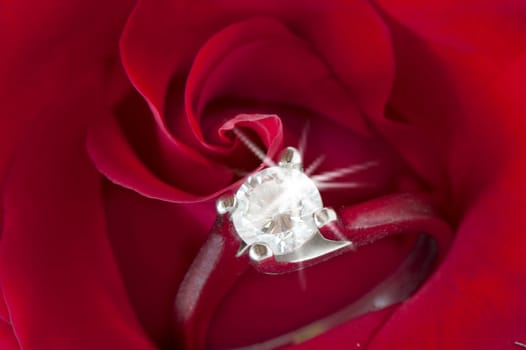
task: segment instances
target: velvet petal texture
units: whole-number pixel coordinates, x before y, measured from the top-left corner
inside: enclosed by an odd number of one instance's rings
[[[344,166],[373,159],[382,164],[360,178],[370,189],[362,198],[394,187],[391,175],[397,172],[380,141],[365,138],[369,133],[363,119],[364,113],[380,113],[390,88],[392,73],[391,51],[385,29],[373,9],[363,2],[346,3],[340,2],[327,6],[309,5],[304,18],[297,17],[295,6],[283,11],[277,6],[268,8],[262,2],[252,9],[225,3],[217,14],[211,7],[192,4],[172,3],[154,4],[141,2],[131,17],[121,42],[121,53],[126,70],[135,86],[148,103],[155,126],[154,137],[144,139],[134,147],[143,147],[152,140],[158,143],[158,154],[165,154],[165,149],[172,149],[171,160],[184,171],[175,172],[150,171],[154,176],[137,178],[127,156],[111,155],[106,150],[111,143],[101,143],[101,140],[122,140],[123,149],[133,157],[134,143],[123,129],[127,119],[119,117],[119,123],[104,121],[90,132],[90,152],[98,168],[111,180],[150,197],[179,202],[210,198],[214,191],[186,194],[163,190],[152,191],[152,184],[162,177],[177,189],[190,190],[182,176],[194,186],[215,181],[226,170],[213,166],[217,159],[229,160],[227,151],[234,151],[224,131],[233,119],[241,122],[238,110],[263,111],[278,110],[283,124],[285,144],[298,143],[303,125],[309,118],[312,132],[308,139],[308,150],[311,162],[319,153],[327,156],[326,171],[332,166]],[[245,302],[267,289],[269,294],[280,285],[274,281],[262,283],[256,279],[240,299],[230,301],[236,311],[226,308],[218,317],[220,327],[215,330],[215,334],[224,334],[221,330],[229,324],[228,317],[236,317]],[[276,150],[270,142],[279,138],[278,128],[263,125],[257,132],[257,113],[244,119],[246,128],[254,130],[272,155]],[[204,20],[217,21],[217,28],[194,27],[193,22],[173,21],[169,14],[181,15],[194,10]],[[378,269],[386,271],[403,257],[405,250],[386,245],[377,249],[390,253],[383,262],[378,263]],[[367,19],[360,23],[378,36],[366,44],[355,35],[362,29],[359,25],[345,28],[358,11]],[[358,38],[348,43],[345,62],[328,39],[335,35],[347,35]],[[357,200],[359,190],[345,189],[339,199],[339,204]],[[327,31],[322,34],[309,26],[319,13],[323,14],[320,24],[327,24]],[[224,112],[215,110],[214,103],[229,98],[234,99],[230,105],[223,103]],[[259,7],[263,11],[259,17],[244,19],[246,13],[257,14]],[[301,320],[297,317],[293,320],[283,320],[287,328],[292,323],[301,324]],[[167,32],[183,36],[185,40],[166,37]],[[153,23],[147,20],[153,13],[161,17]],[[204,164],[203,168],[197,169],[186,166],[193,163]],[[280,331],[277,324],[269,327],[272,334]],[[234,336],[226,334],[223,341],[230,344]],[[357,295],[360,285],[348,287]],[[345,78],[345,82],[333,71],[337,68]],[[295,279],[289,283],[295,291],[298,287]],[[179,86],[187,73],[185,89]],[[206,173],[206,179],[198,177],[200,173]],[[344,299],[342,289],[337,300]],[[323,280],[321,275],[310,283]],[[356,64],[347,65],[350,59]],[[306,77],[304,71],[312,72]]]
[[[278,1],[266,0],[176,1],[168,0],[136,2],[116,1],[106,4],[55,0],[42,5],[24,0],[0,5],[0,35],[3,45],[0,93],[0,187],[2,191],[0,257],[0,347],[10,350],[121,349],[153,350],[180,346],[173,332],[172,305],[181,281],[206,238],[215,216],[212,198],[238,184],[243,175],[258,168],[259,162],[233,134],[236,126],[273,157],[283,145],[299,144],[303,127],[310,124],[306,159],[311,163],[319,154],[327,156],[319,172],[373,159],[379,165],[343,180],[369,183],[367,187],[329,193],[327,202],[341,207],[398,191],[426,191],[457,230],[455,241],[443,262],[415,295],[399,305],[360,317],[295,346],[301,349],[397,348],[412,349],[513,348],[513,340],[524,340],[526,319],[526,265],[523,258],[525,150],[526,8],[524,1],[428,1],[390,0]],[[246,334],[246,341],[279,334],[281,330],[322,314],[347,303],[405,257],[408,247],[392,239],[368,248],[370,253],[339,261],[342,267],[325,272],[321,264],[307,283],[328,286],[314,316],[294,312],[272,323],[272,311],[294,299],[300,309],[310,296],[295,297],[292,291],[272,306],[259,305],[265,332]],[[250,273],[238,290],[223,301],[209,335],[216,344],[233,344],[236,335],[227,329],[235,321],[242,326],[245,302],[280,287],[280,283]],[[361,272],[364,278],[339,285],[330,282],[345,268]],[[301,290],[298,280],[282,285],[290,291]],[[375,275],[364,273],[373,262]]]
[[[376,337],[372,344],[371,349],[383,349],[391,343],[404,344],[404,348],[415,349],[469,348],[473,347],[498,348],[503,347],[518,339],[524,332],[522,325],[526,323],[524,292],[526,285],[524,281],[526,265],[523,258],[521,243],[523,239],[520,228],[524,226],[524,219],[519,215],[511,219],[509,215],[525,205],[523,197],[519,193],[525,189],[518,174],[524,174],[524,170],[513,166],[506,170],[510,171],[498,179],[480,198],[477,204],[468,211],[457,233],[457,239],[442,267],[416,295],[402,305]]]
[[[110,101],[120,89],[112,90],[113,82],[113,69],[116,61],[117,43],[120,33],[134,5],[133,1],[121,0],[113,2],[112,6],[101,12],[98,4],[88,4],[81,1],[70,1],[54,0],[45,4],[32,1],[3,2],[0,11],[0,38],[2,42],[2,61],[0,65],[2,113],[0,128],[2,132],[0,151],[0,180],[9,168],[9,162],[19,143],[23,143],[28,129],[32,128],[32,122],[40,117],[44,109],[53,101],[61,97],[67,101],[72,95],[84,93],[82,85],[83,75],[96,67],[100,78],[105,82],[105,97],[98,95],[97,99],[103,98]]]
[[[131,304],[141,325],[152,341],[162,348],[175,348],[172,326],[172,313],[174,296],[197,251],[203,243],[215,217],[213,203],[204,203],[189,205],[175,205],[171,203],[145,198],[136,193],[107,182],[103,185],[104,204],[110,242]]]
[[[84,150],[83,133],[86,118],[94,118],[98,111],[90,108],[91,114],[83,114],[78,104],[97,105],[119,93],[119,88],[112,90],[117,38],[133,4],[120,0],[101,14],[98,6],[75,1],[54,1],[44,4],[22,1],[2,3],[0,14],[0,35],[4,46],[1,70],[0,98],[2,107],[0,153],[0,186],[2,190],[2,224],[0,277],[3,299],[1,317],[3,321],[0,342],[2,349],[89,348],[111,332],[120,333],[108,342],[108,346],[136,343],[137,348],[150,349],[148,340],[142,336],[130,308],[126,304],[123,290],[104,235],[104,222],[97,190],[99,177],[93,170]],[[121,322],[98,323],[107,316],[105,307],[110,315],[127,318]],[[97,341],[89,329],[88,324],[101,331]],[[87,242],[84,235],[94,234]],[[78,198],[89,197],[85,203]],[[122,300],[114,304],[113,297]]]
[[[140,2],[131,16],[121,41],[121,57],[127,73],[135,87],[148,104],[153,131],[153,137],[146,137],[138,147],[151,147],[165,164],[177,164],[173,169],[153,169],[140,159],[133,159],[133,144],[114,121],[105,121],[90,131],[90,152],[100,171],[113,181],[150,197],[179,202],[185,202],[211,198],[234,181],[229,165],[242,164],[248,156],[239,157],[240,149],[247,147],[239,143],[232,145],[232,139],[217,133],[225,121],[239,114],[236,104],[252,111],[266,109],[268,114],[283,105],[331,120],[361,134],[369,134],[362,113],[380,114],[392,82],[392,56],[385,29],[373,9],[362,0],[349,3],[340,2],[323,6],[312,3],[305,8],[305,17],[298,16],[295,6],[285,8],[261,2],[246,7],[233,3]],[[280,139],[280,128],[254,121],[241,126],[256,134],[272,157],[277,151],[275,141]],[[209,112],[209,107],[224,98],[233,98],[231,105],[222,113]],[[340,52],[330,40],[334,37],[356,37]],[[365,28],[375,36],[365,44],[356,34]],[[122,150],[112,154],[103,151],[117,139]],[[208,22],[210,26],[201,26],[185,18],[190,14]],[[302,129],[288,124],[285,129],[294,130],[297,141]],[[324,31],[314,31],[310,21],[316,19]],[[195,174],[214,173],[213,179],[198,179]],[[353,18],[361,18],[361,22],[346,28]],[[169,190],[161,181],[175,188]],[[309,76],[304,75],[305,70],[311,72]],[[179,87],[186,80],[184,88]]]
[[[72,111],[58,106],[54,110],[60,117],[51,116],[35,122],[35,131],[29,134],[29,142],[20,149],[7,180],[4,199],[5,213],[2,241],[1,273],[4,298],[9,306],[10,320],[22,348],[27,349],[114,349],[118,348],[139,349],[153,349],[152,345],[139,326],[134,312],[129,303],[107,236],[107,228],[103,210],[99,175],[94,171],[84,149],[82,122],[78,125],[85,115],[75,119],[66,119]],[[54,132],[62,138],[49,138],[49,132]]]
[[[456,6],[452,5],[422,6],[430,15],[421,14],[417,17],[402,4],[395,4],[387,1],[382,3],[387,12],[399,63],[392,102],[401,118],[437,136],[437,125],[447,125],[447,148],[447,178],[450,184],[450,200],[455,202],[453,215],[461,216],[456,241],[444,264],[419,293],[403,304],[373,341],[371,348],[382,349],[393,343],[404,344],[404,348],[418,349],[465,348],[494,348],[505,347],[521,336],[525,307],[524,298],[526,266],[520,256],[520,245],[524,240],[520,233],[524,223],[522,216],[513,214],[526,206],[523,198],[524,188],[520,180],[524,171],[522,164],[524,144],[516,142],[524,132],[523,124],[510,112],[507,98],[503,99],[495,88],[495,78],[508,70],[508,65],[516,60],[525,43],[526,35],[524,6],[518,2],[490,3]],[[421,89],[423,82],[416,77],[426,77],[427,91]],[[443,76],[435,75],[437,69],[447,73]],[[412,55],[404,55],[404,49],[411,51]],[[423,73],[415,76],[415,67]],[[492,28],[486,35],[479,32]],[[437,18],[437,10],[445,15]],[[507,33],[497,36],[494,31]],[[440,147],[441,143],[438,138],[435,144]],[[514,101],[515,109],[521,105]],[[507,93],[514,90],[507,87]],[[515,125],[513,132],[509,125]],[[415,56],[415,51],[423,54]]]

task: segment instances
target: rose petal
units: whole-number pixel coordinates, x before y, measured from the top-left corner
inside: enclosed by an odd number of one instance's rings
[[[293,273],[282,275],[266,275],[250,270],[239,280],[221,303],[210,325],[209,346],[219,348],[234,348],[267,340],[293,330],[329,315],[354,302],[390,274],[404,259],[412,247],[412,240],[388,239],[363,248],[356,254],[346,254],[305,270],[301,273]],[[229,330],[241,328],[245,329],[242,334],[233,333]],[[228,270],[223,273],[233,273]],[[382,256],[381,261],[377,256]]]
[[[9,179],[4,184],[4,175],[19,161],[12,162],[19,145],[29,142],[24,156],[38,158],[36,149],[32,149],[30,128],[45,126],[44,117],[63,110],[59,106],[79,100],[79,95],[91,95],[90,106],[112,99],[119,95],[123,85],[115,65],[117,51],[115,46],[127,16],[133,4],[127,0],[112,2],[102,13],[98,4],[75,1],[53,1],[41,4],[30,1],[20,1],[4,3],[0,12],[0,28],[3,50],[0,72],[2,83],[0,87],[0,99],[2,107],[0,150],[0,182],[3,190],[10,187],[12,183]],[[20,186],[14,200],[19,204],[27,199],[31,204],[26,213],[21,207],[10,207],[11,199],[5,199],[8,207],[2,206],[2,222],[1,267],[4,293],[9,302],[9,316],[4,309],[1,317],[11,324],[2,324],[0,347],[4,349],[33,348],[41,349],[47,342],[40,344],[37,339],[48,330],[50,314],[59,319],[62,306],[51,311],[39,294],[40,286],[32,290],[27,288],[50,276],[46,274],[39,276],[37,270],[41,268],[40,255],[24,256],[23,249],[35,251],[34,246],[40,238],[44,240],[47,236],[46,228],[38,226],[33,233],[27,231],[16,233],[19,223],[13,221],[15,215],[23,222],[30,221],[27,216],[40,215],[48,208],[34,208],[43,201],[32,197],[31,187]],[[64,328],[49,327],[60,333],[50,331],[50,337],[56,341],[49,348],[62,348],[64,336],[61,332],[69,328],[71,320],[67,317],[63,320]],[[79,118],[78,110],[68,110],[67,119],[81,121],[86,117],[95,118],[97,113]],[[23,178],[38,181],[41,168],[29,174],[23,174]],[[105,83],[93,91],[93,80]],[[77,349],[78,339],[70,339],[72,346]],[[46,169],[46,165],[36,161],[34,166]],[[42,249],[49,249],[49,241],[43,242]],[[52,293],[54,284],[44,288]],[[49,132],[48,139],[53,142],[53,132]],[[11,179],[19,175],[13,170]],[[26,340],[32,337],[35,329],[35,340]],[[87,331],[86,340],[93,336]],[[36,232],[35,237],[36,241],[29,237]],[[25,329],[26,318],[30,325]],[[50,284],[49,279],[42,284]],[[71,131],[65,130],[64,136]],[[18,246],[27,243],[27,247]],[[29,304],[37,306],[31,309]],[[125,326],[121,331],[126,332]]]
[[[289,27],[301,37],[312,44],[313,48],[328,62],[328,66],[349,90],[364,112],[375,114],[381,113],[389,94],[393,76],[393,64],[389,36],[382,22],[370,5],[364,1],[349,1],[316,2],[292,1],[285,4],[279,1],[231,1],[199,3],[189,2],[173,2],[153,3],[141,1],[131,17],[123,37],[122,46],[123,60],[132,80],[138,89],[157,108],[163,105],[166,91],[170,77],[185,75],[197,51],[210,36],[231,24],[255,15],[263,17],[275,18]],[[369,34],[365,40],[359,39],[365,31]],[[197,17],[200,21],[192,21]]]
[[[459,3],[453,0],[420,2],[412,2],[396,0],[375,0],[378,6],[397,22],[401,23],[410,31],[418,33],[419,37],[426,40],[429,47],[450,49],[462,52],[462,56],[454,57],[461,63],[473,66],[489,75],[497,74],[525,47],[526,39],[523,34],[526,30],[524,19],[526,15],[526,4],[520,0],[505,0],[496,2],[492,0],[470,0]],[[408,72],[402,71],[403,79],[417,80],[416,74],[411,78]],[[431,85],[426,84],[426,89],[435,89]],[[427,98],[432,99],[432,95]]]
[[[87,147],[90,155],[100,172],[107,176],[112,182],[135,191],[147,197],[180,203],[204,201],[215,197],[236,185],[232,170],[225,165],[220,165],[211,160],[203,159],[197,159],[180,154],[171,153],[172,148],[164,149],[155,145],[150,149],[139,141],[144,137],[148,138],[148,128],[140,127],[140,122],[133,125],[135,141],[143,150],[137,151],[132,147],[121,126],[113,118],[109,117],[92,124],[88,131]],[[277,117],[272,115],[242,115],[233,119],[222,127],[223,132],[234,128],[238,124],[242,127],[248,127],[256,132],[265,143],[266,150],[269,157],[274,157],[282,144],[282,132],[281,123]],[[252,156],[252,162],[257,159],[242,142],[237,142],[236,147],[244,149],[244,153]],[[162,170],[155,171],[155,166],[149,166],[153,163]],[[246,157],[239,160],[242,164]],[[156,139],[154,134],[150,140]],[[141,158],[139,152],[144,154]]]
[[[0,345],[2,349],[11,350],[19,350],[20,348],[19,343],[17,339],[13,328],[11,324],[8,307],[5,302],[5,299],[2,292],[0,296]]]
[[[367,129],[357,107],[327,66],[307,42],[296,36],[283,24],[273,18],[257,18],[236,23],[216,34],[202,47],[195,59],[188,78],[186,96],[187,113],[193,126],[203,124],[203,113],[209,103],[220,98],[231,97],[249,106],[251,102],[259,104],[298,106],[313,113],[333,119],[350,128],[365,134]]]
[[[471,5],[442,2],[411,3],[386,0],[378,2],[391,33],[396,60],[396,77],[387,112],[388,119],[382,118],[372,120],[380,132],[400,152],[402,156],[417,173],[428,182],[428,186],[445,205],[454,200],[458,205],[450,210],[457,216],[492,178],[494,173],[488,166],[497,168],[502,157],[509,153],[506,142],[501,142],[506,136],[501,134],[501,108],[495,100],[493,77],[516,57],[526,44],[525,5],[519,1],[491,2],[476,2]]]
[[[371,349],[384,349],[391,344],[402,344],[405,349],[482,348],[502,348],[524,333],[523,326],[526,322],[525,279],[526,264],[523,255],[522,242],[523,244],[522,229],[526,223],[522,216],[510,214],[526,208],[526,203],[520,193],[524,193],[523,178],[524,170],[513,169],[516,174],[510,173],[502,176],[495,185],[490,187],[474,207],[470,209],[457,233],[456,241],[443,265],[418,293],[400,307],[374,340]]]
[[[135,193],[109,183],[104,186],[104,202],[109,238],[128,295],[134,311],[149,337],[161,348],[173,348],[172,309],[177,289],[180,283],[215,219],[213,203],[187,205],[175,204],[145,198]]]
[[[277,50],[285,50],[284,58],[288,57],[297,62],[309,62],[300,58],[305,52],[303,45],[277,20],[282,20],[314,43],[314,48],[331,44],[324,38],[318,37],[319,31],[311,32],[310,22],[299,21],[293,13],[263,6],[275,20],[267,19],[255,20],[231,26],[205,44],[205,40],[215,32],[216,26],[228,25],[248,9],[220,5],[224,12],[221,17],[209,8],[163,4],[152,9],[148,3],[140,2],[131,17],[121,40],[121,53],[124,65],[132,82],[148,103],[155,121],[155,136],[146,143],[159,145],[157,155],[149,156],[163,170],[156,175],[161,181],[185,190],[190,196],[181,193],[169,195],[163,199],[175,201],[199,200],[213,197],[231,181],[229,171],[216,163],[232,164],[219,155],[225,154],[225,148],[209,144],[203,137],[199,121],[206,105],[221,93],[236,93],[240,83],[248,93],[255,86],[254,94],[259,98],[263,97],[264,85],[247,85],[244,80],[234,81],[233,90],[224,85],[233,63],[240,70],[233,53],[260,36],[290,38],[300,50],[299,55],[280,43]],[[354,15],[359,12],[368,18],[369,31],[375,34],[373,39],[367,41],[367,45],[360,41],[352,42],[346,50],[353,51],[343,66],[339,56],[325,56],[313,60],[302,70],[319,71],[320,80],[336,69],[348,80],[346,88],[356,92],[359,106],[363,111],[382,110],[387,97],[392,71],[389,41],[384,28],[375,13],[366,3],[360,2],[349,4],[337,2],[326,7],[312,6],[324,14],[319,19],[328,26],[327,36],[340,33],[343,24],[349,22],[347,16]],[[114,162],[112,157],[108,158],[105,151],[107,147],[92,145],[96,142],[90,142],[90,151],[100,170],[115,182],[155,198],[161,198],[158,181],[146,175],[133,179],[126,175],[131,172],[124,162]],[[298,101],[319,101],[314,102],[339,121],[363,132],[365,128],[355,107],[344,107],[346,103],[332,103],[330,97],[342,101],[347,101],[341,88],[333,80],[331,89],[337,93],[325,93],[326,98],[316,98],[322,94],[299,90]],[[204,44],[189,74],[185,95],[186,112],[180,107],[175,106],[168,108],[176,114],[169,117],[176,120],[173,130],[169,129],[165,106],[167,91],[171,91],[169,78],[178,81],[188,73],[189,65],[199,46]],[[194,29],[192,24],[186,21],[163,20],[168,13],[179,15],[180,11],[192,12],[204,12],[199,17],[208,18],[211,24],[209,28]],[[214,173],[213,182],[195,181],[195,176],[189,181],[179,181],[188,174],[209,174]],[[293,74],[291,81],[298,81],[291,88],[314,84],[302,80],[303,74]],[[253,51],[242,52],[242,62],[252,62]],[[123,138],[121,153],[128,153],[127,159],[132,157],[134,152],[126,146]],[[163,26],[153,25],[145,18],[152,15],[152,11],[159,17],[155,22]],[[167,32],[172,32],[176,35],[184,35],[180,40],[167,38]],[[220,65],[224,50],[229,55],[225,65]],[[246,76],[250,80],[257,80],[266,75],[263,69],[263,76]],[[329,67],[324,67],[321,60],[330,59]],[[360,68],[350,68],[349,60],[355,62]],[[109,135],[106,140],[119,138],[118,132],[114,130],[117,135]],[[313,14],[310,8],[305,15],[311,20]],[[279,91],[274,91],[272,96],[279,98]],[[350,31],[358,31],[357,27],[345,28]],[[376,57],[389,57],[380,62]],[[183,102],[176,96],[170,100]],[[269,48],[276,47],[271,39]],[[340,115],[334,115],[331,111],[338,110]],[[196,97],[199,101],[193,110]],[[245,37],[240,33],[252,33]],[[181,93],[181,87],[173,90]],[[185,35],[190,31],[194,34],[190,36]],[[384,79],[376,79],[380,74]],[[178,164],[177,168],[169,164]]]
[[[85,108],[84,114],[72,107],[55,106],[49,117],[36,122],[24,148],[20,150],[13,165],[6,185],[5,200],[5,223],[1,245],[1,273],[4,296],[8,304],[12,323],[21,346],[25,349],[114,349],[118,348],[135,349],[149,349],[153,348],[141,329],[127,299],[107,237],[100,188],[100,179],[84,152],[83,125],[96,109]],[[74,112],[77,118],[68,118]]]
[[[107,176],[111,181],[140,193],[147,197],[180,202],[189,202],[203,199],[207,197],[207,193],[202,191],[209,190],[208,196],[216,196],[216,192],[229,184],[232,174],[226,174],[224,167],[214,172],[213,182],[203,180],[194,182],[193,186],[199,193],[192,193],[166,182],[148,168],[138,156],[137,152],[131,147],[124,134],[122,129],[112,117],[109,117],[91,125],[88,132],[87,147],[90,154],[99,171]],[[176,165],[180,169],[185,169],[180,174],[179,178],[188,179],[188,174],[194,176],[199,175],[208,177],[211,164],[205,160],[194,161],[196,160],[183,156],[163,156],[157,148],[150,161],[165,162]],[[138,130],[145,131],[144,127]],[[196,187],[201,185],[202,188]]]
[[[8,323],[0,322],[0,344],[2,347],[2,349],[9,350],[19,350],[21,349],[17,338],[16,337],[12,328]]]
[[[422,14],[413,7],[386,7],[401,23],[392,25],[395,47],[400,46],[398,57],[400,77],[395,86],[394,102],[404,113],[399,120],[411,123],[425,135],[435,134],[437,150],[441,139],[450,148],[439,157],[449,166],[448,175],[452,184],[450,197],[455,199],[456,204],[452,211],[463,215],[455,243],[441,268],[418,293],[401,307],[373,342],[371,349],[383,349],[394,344],[402,344],[406,349],[479,348],[507,348],[524,333],[522,327],[526,322],[525,284],[526,268],[521,250],[524,240],[520,233],[525,224],[523,216],[514,214],[525,208],[523,179],[525,173],[523,157],[524,139],[524,59],[517,56],[525,45],[524,3],[508,1],[456,6],[435,4],[432,15],[415,17],[408,10]],[[517,59],[523,62],[516,65],[498,94],[494,91],[495,77]],[[423,152],[412,164],[427,166],[431,164]],[[404,49],[413,53],[411,57],[403,54]],[[442,128],[431,128],[441,122]],[[429,177],[430,168],[422,174]],[[443,14],[437,17],[437,7]],[[418,80],[425,76],[425,84]],[[408,147],[402,154],[409,155]],[[413,57],[419,57],[418,66]],[[435,74],[439,70],[448,74]]]
[[[351,349],[367,349],[369,343],[374,337],[377,331],[384,323],[388,321],[392,313],[398,307],[398,303],[389,307],[373,312],[368,313],[362,316],[352,320],[352,322],[347,322],[335,328],[325,332],[308,341],[305,341],[297,345],[286,347],[286,349],[295,350],[302,350],[331,349],[336,350],[340,349],[344,350]]]
[[[23,1],[3,2],[0,14],[0,37],[2,44],[2,59],[0,63],[0,98],[3,118],[0,118],[0,128],[3,132],[0,141],[0,184],[3,179],[13,153],[20,142],[24,142],[25,133],[35,119],[39,117],[51,99],[57,96],[67,99],[76,93],[72,87],[80,83],[76,79],[79,73],[79,66],[84,74],[95,67],[104,72],[106,99],[111,99],[119,89],[116,85],[114,64],[117,54],[115,47],[127,17],[134,2],[126,0],[115,1],[102,12],[98,4],[76,1],[66,1],[58,0],[42,3]],[[97,21],[92,20],[97,16]]]

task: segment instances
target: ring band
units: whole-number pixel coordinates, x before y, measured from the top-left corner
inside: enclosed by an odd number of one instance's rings
[[[415,253],[410,255],[394,274],[383,282],[392,287],[409,282],[405,277],[412,275],[407,272],[419,265],[427,270],[424,276],[434,269],[442,259],[452,238],[452,230],[438,215],[426,197],[414,194],[395,194],[345,208],[338,212],[341,226],[341,232],[347,240],[353,242],[353,247],[358,250],[362,246],[375,243],[379,240],[390,236],[412,234],[425,235],[416,244]],[[210,324],[215,312],[223,299],[242,275],[252,268],[248,255],[237,255],[241,243],[231,221],[223,216],[219,216],[208,239],[195,259],[181,285],[176,297],[175,308],[176,329],[186,349],[207,349],[207,339]],[[334,315],[322,320],[325,329],[369,311],[377,310],[405,299],[413,292],[414,288],[394,297],[380,305],[376,305],[373,301],[383,297],[381,293],[386,289],[379,286],[352,305],[344,316]],[[293,332],[257,345],[258,349],[272,348],[294,343],[298,333]],[[418,254],[423,255],[425,263],[419,260]]]

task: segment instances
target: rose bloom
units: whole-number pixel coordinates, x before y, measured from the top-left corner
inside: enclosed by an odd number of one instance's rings
[[[222,1],[180,0],[152,1],[19,1],[5,1],[0,5],[2,54],[0,66],[0,192],[2,196],[0,254],[0,348],[8,350],[89,350],[218,349],[247,346],[272,347],[268,341],[292,333],[283,346],[293,349],[517,349],[526,341],[525,172],[526,66],[526,2],[518,0],[437,1],[381,0],[287,1],[265,0]],[[236,190],[247,174],[261,168],[261,161],[235,134],[239,130],[274,160],[283,147],[300,145],[305,134],[305,166],[324,156],[315,174],[372,162],[371,166],[334,180],[354,184],[322,190],[324,204],[337,209],[349,229],[358,221],[347,212],[354,210],[380,223],[404,221],[400,234],[373,228],[361,238],[372,241],[355,250],[295,273],[265,275],[251,269],[225,288],[208,280],[225,281],[235,274],[230,268],[216,267],[204,248],[223,231],[215,222],[215,201],[221,194]],[[304,328],[349,307],[385,280],[411,255],[420,229],[416,213],[407,214],[403,196],[423,198],[418,206],[434,208],[429,217],[453,232],[414,266],[433,263],[425,273],[413,272],[417,282],[394,281],[409,294],[360,313],[346,313],[332,326]],[[208,325],[196,332],[187,322],[194,317],[209,317]],[[198,306],[184,314],[185,298],[192,298]],[[208,263],[212,275],[201,274],[196,266]],[[388,213],[375,206],[391,197]],[[217,306],[207,307],[212,296],[218,295]]]

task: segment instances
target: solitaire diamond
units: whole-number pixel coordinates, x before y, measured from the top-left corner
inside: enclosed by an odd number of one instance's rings
[[[274,255],[283,255],[294,251],[310,239],[318,232],[313,214],[323,208],[321,196],[318,189],[313,181],[299,169],[292,167],[279,167],[275,166],[260,171],[250,176],[239,189],[235,195],[235,208],[230,214],[237,233],[242,240],[248,245],[256,243],[264,243],[271,249]]]

